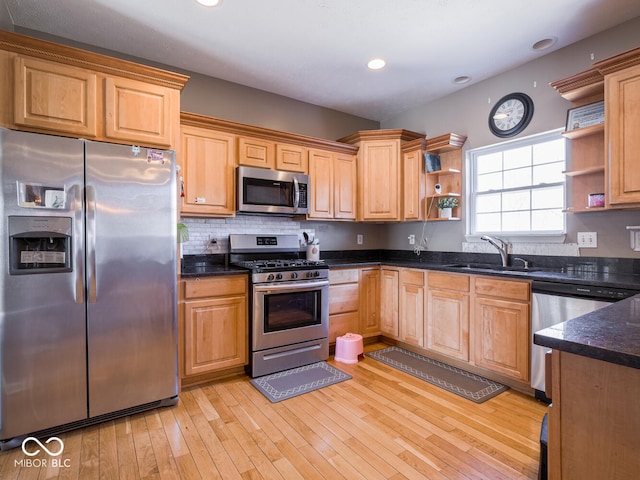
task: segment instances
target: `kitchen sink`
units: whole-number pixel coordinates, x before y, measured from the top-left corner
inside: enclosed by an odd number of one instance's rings
[[[451,268],[455,268],[465,270],[474,270],[493,271],[516,272],[523,272],[523,273],[539,271],[541,270],[540,268],[519,266],[505,266],[493,264],[471,263],[465,263],[463,264],[453,264],[443,265],[444,267]]]

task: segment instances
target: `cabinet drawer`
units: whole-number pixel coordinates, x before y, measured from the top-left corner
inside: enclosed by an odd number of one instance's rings
[[[424,286],[424,271],[403,269],[400,272],[400,282],[403,284],[410,284],[420,286]]]
[[[340,270],[329,270],[329,278],[330,284],[357,283],[359,280],[359,273],[357,269],[344,269]]]
[[[465,275],[454,274],[430,271],[427,276],[427,280],[429,288],[433,288],[458,291],[463,292],[470,292],[470,280],[469,276]]]
[[[530,297],[530,284],[527,282],[522,282],[496,279],[485,277],[478,277],[475,281],[475,290],[476,294],[525,301],[529,301]]]
[[[329,291],[329,296],[330,300],[329,311],[330,315],[352,311],[357,311],[359,307],[359,285],[355,283],[353,284],[331,285]]]
[[[244,275],[205,278],[199,278],[192,280],[186,280],[185,287],[184,298],[189,299],[222,296],[245,294],[247,290],[247,277]]]

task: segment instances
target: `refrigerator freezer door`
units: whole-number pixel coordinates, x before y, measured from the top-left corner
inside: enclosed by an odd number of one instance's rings
[[[175,153],[121,145],[86,142],[87,249],[87,296],[89,411],[91,417],[160,400],[178,395],[177,347],[176,224]]]
[[[82,203],[83,163],[83,142],[78,140],[0,129],[0,176],[2,183],[2,220],[0,226],[0,253],[3,267],[0,273],[0,367],[2,382],[0,401],[0,441],[83,419],[87,416],[86,376],[85,307],[83,300],[83,207]],[[71,271],[32,270],[28,273],[10,275],[9,218],[28,217],[26,224],[43,224],[43,230],[57,224],[67,225],[72,218],[72,233],[70,237]],[[33,236],[42,236],[39,241],[20,240],[34,245],[25,253],[46,259],[59,241],[54,237],[47,241],[45,233],[37,233],[37,227]],[[59,201],[55,203],[46,201],[47,192],[54,192]],[[64,217],[60,222],[45,221],[44,217]]]

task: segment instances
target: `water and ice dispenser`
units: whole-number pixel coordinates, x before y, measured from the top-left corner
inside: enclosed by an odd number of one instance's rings
[[[11,275],[24,274],[64,272],[72,271],[71,259],[72,225],[72,219],[68,217],[24,216],[9,216],[9,269]]]

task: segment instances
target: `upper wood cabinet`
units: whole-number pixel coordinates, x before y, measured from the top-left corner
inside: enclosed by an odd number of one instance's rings
[[[179,162],[182,166],[181,177],[184,183],[183,189],[184,195],[182,199],[181,214],[185,216],[235,216],[235,185],[236,149],[237,137],[232,134],[218,131],[208,127],[206,117],[201,117],[190,114],[182,114],[181,147],[179,151]]]
[[[550,84],[565,98],[571,101],[574,108],[604,99],[605,113],[605,123],[567,131],[563,134],[572,141],[572,164],[565,173],[569,178],[569,212],[598,211],[611,208],[640,208],[640,174],[638,168],[640,139],[637,133],[640,127],[640,115],[638,108],[629,107],[640,102],[640,48],[636,48],[595,63],[591,69]],[[588,194],[605,192],[605,207],[588,207]]]
[[[357,219],[363,221],[396,221],[400,219],[402,201],[400,195],[402,174],[401,169],[401,146],[406,142],[425,137],[421,134],[405,130],[397,129],[393,130],[381,130],[361,131],[339,140],[359,147],[357,158],[358,198],[357,204],[358,210]]]
[[[608,156],[607,160],[608,176],[609,204],[617,206],[640,206],[640,68],[640,64],[609,74],[605,75],[605,133],[608,143],[607,148]],[[638,58],[640,63],[640,47],[637,51]]]
[[[308,173],[308,149],[302,146],[278,143],[276,145],[276,170],[282,170],[303,173]]]
[[[308,218],[313,219],[324,219],[355,220],[356,216],[356,156],[351,154],[343,154],[324,150],[310,149],[309,154],[309,162],[310,190],[311,194]]]
[[[24,36],[0,30],[0,68],[4,73],[0,88],[1,103],[0,112],[0,124],[5,127],[67,136],[89,138],[96,140],[155,147],[174,148],[178,141],[179,128],[180,92],[188,79],[186,76]]]
[[[270,169],[275,169],[275,143],[257,138],[245,137],[240,137],[238,143],[238,164],[241,165],[265,168]]]
[[[425,180],[425,170],[423,157],[426,140],[422,138],[403,144],[402,150],[402,220],[407,221],[418,221],[424,219]]]
[[[22,127],[35,127],[94,138],[98,135],[97,109],[98,105],[96,73],[77,67],[21,56],[14,56],[14,123]]]

